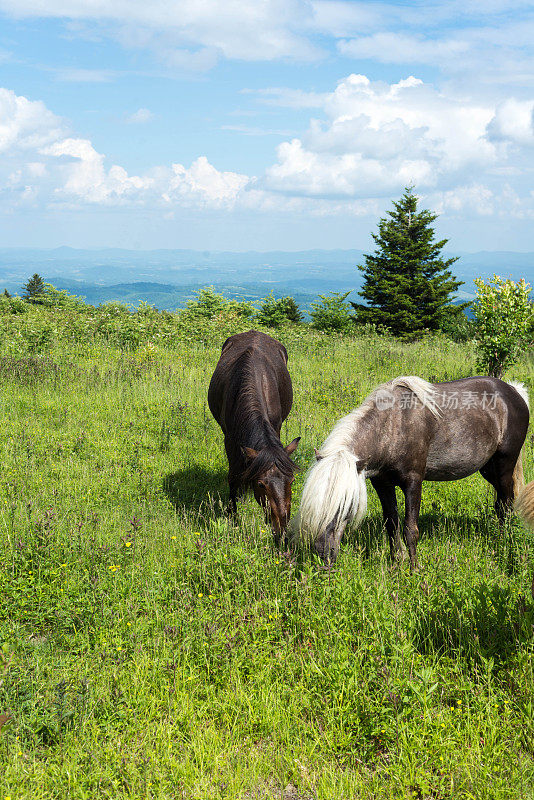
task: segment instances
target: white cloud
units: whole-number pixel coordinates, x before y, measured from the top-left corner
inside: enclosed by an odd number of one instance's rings
[[[288,136],[292,134],[289,131],[281,129],[265,129],[257,126],[237,125],[222,125],[221,129],[238,133],[247,136],[268,136],[272,135],[279,136]]]
[[[309,92],[302,90],[297,90],[284,87],[269,87],[257,90],[245,89],[241,90],[242,94],[255,94],[264,104],[295,108],[322,108],[328,95],[324,93]]]
[[[229,171],[219,171],[204,157],[197,158],[189,169],[180,164],[156,167],[143,175],[131,175],[120,165],[107,166],[104,154],[98,152],[89,140],[69,135],[65,124],[39,101],[31,101],[8,90],[0,89],[0,150],[2,157],[0,169],[0,192],[8,204],[41,203],[65,203],[76,204],[169,206],[194,205],[204,208],[232,207],[250,181],[248,176]],[[146,108],[137,112],[138,121],[148,119]]]
[[[58,160],[58,170],[64,178],[55,191],[59,194],[68,196],[70,195],[90,203],[104,203],[130,196],[150,188],[153,184],[153,180],[147,177],[129,176],[122,167],[115,165],[106,171],[104,164],[104,156],[96,151],[89,140],[68,138],[56,142],[43,150],[44,155],[48,155]]]
[[[13,148],[28,150],[43,146],[57,138],[61,134],[62,124],[58,117],[48,110],[42,101],[31,101],[23,96],[18,96],[11,90],[0,88],[0,153],[5,153]]]
[[[534,80],[532,67],[534,52],[534,9],[531,0],[447,0],[429,3],[374,2],[369,0],[207,0],[83,0],[0,0],[0,11],[15,17],[50,17],[62,20],[70,35],[90,39],[110,37],[124,47],[149,50],[170,72],[205,71],[212,69],[223,58],[250,62],[280,60],[305,62],[323,60],[333,45],[343,57],[360,62],[369,60],[398,65],[428,65],[438,69],[462,89],[469,83],[475,91],[492,90],[497,86],[532,87]],[[117,73],[103,69],[64,68],[55,71],[58,80],[85,82],[112,80]],[[365,63],[356,63],[354,69],[366,69]]]
[[[311,21],[311,25],[321,31],[326,32],[335,37],[344,37],[351,36],[364,31],[376,30],[377,27],[382,27],[384,23],[384,15],[389,12],[389,16],[391,20],[391,13],[395,14],[394,6],[383,3],[361,2],[347,2],[347,0],[315,0],[312,5],[313,9],[313,17]]]
[[[19,205],[117,206],[156,209],[167,215],[181,208],[232,210],[238,208],[267,213],[326,215],[377,213],[376,209],[412,182],[432,207],[450,214],[498,215],[505,200],[508,215],[530,217],[534,207],[530,178],[519,168],[526,151],[534,143],[532,120],[534,101],[511,100],[501,103],[483,103],[441,91],[413,77],[392,84],[373,82],[363,75],[349,75],[332,92],[321,95],[322,117],[313,119],[304,134],[281,143],[276,150],[276,160],[259,179],[237,171],[217,169],[205,156],[199,156],[188,166],[181,163],[158,165],[140,174],[131,174],[120,164],[110,164],[89,139],[78,137],[40,101],[33,101],[5,89],[0,89],[0,195],[4,209]],[[136,113],[139,119],[147,117],[140,108]]]
[[[136,111],[126,117],[126,122],[133,124],[142,124],[148,122],[152,119],[154,115],[149,109],[142,107]]]
[[[52,72],[58,81],[77,83],[104,83],[109,82],[115,77],[115,73],[109,70],[97,69],[69,68],[62,68],[58,69],[47,69]]]
[[[335,198],[364,198],[388,195],[391,191],[411,183],[425,185],[431,182],[430,166],[423,160],[405,159],[398,166],[395,175],[391,175],[386,161],[382,162],[376,158],[364,158],[361,154],[352,152],[339,155],[324,152],[318,153],[304,148],[300,140],[295,139],[278,146],[278,162],[267,171],[266,188],[288,194],[299,194],[310,197]]]
[[[517,145],[534,145],[534,101],[520,101],[510,98],[496,107],[495,113],[488,125],[488,136],[491,140],[512,142]]]
[[[177,200],[200,205],[206,205],[211,207],[232,206],[242,190],[246,187],[250,180],[249,176],[230,172],[220,172],[208,162],[206,157],[202,156],[196,159],[188,170],[181,164],[173,164],[172,168],[173,174],[167,190],[163,196],[170,203]]]
[[[486,186],[477,183],[467,186],[459,186],[447,191],[439,193],[431,194],[426,200],[437,214],[450,213],[460,213],[467,209],[479,216],[490,216],[495,214],[497,199],[493,191]]]
[[[494,90],[496,85],[531,87],[534,82],[532,66],[534,53],[534,17],[532,5],[522,8],[518,5],[513,7],[513,14],[504,13],[506,4],[488,4],[484,7],[475,3],[450,2],[433,6],[426,4],[410,10],[403,6],[391,7],[391,14],[371,30],[337,32],[337,48],[341,55],[358,61],[364,59],[382,63],[403,65],[422,64],[438,68],[462,87],[469,85],[476,91],[488,84]]]
[[[53,17],[71,20],[107,24],[109,34],[132,46],[152,47],[168,61],[181,67],[203,69],[210,68],[220,55],[228,58],[253,61],[283,58],[294,60],[316,59],[321,51],[302,32],[311,16],[311,6],[308,0],[204,0],[154,0],[148,3],[143,0],[70,0],[0,0],[0,9],[16,17]]]
[[[127,47],[149,49],[171,69],[201,71],[210,70],[222,58],[249,61],[283,60],[314,61],[325,57],[327,40],[333,40],[344,57],[400,64],[426,64],[439,68],[465,83],[467,76],[473,85],[511,81],[522,86],[534,83],[532,65],[534,34],[534,11],[531,0],[450,0],[428,3],[373,2],[369,0],[200,0],[77,0],[0,0],[0,11],[15,17],[50,17],[62,20],[72,35],[89,38],[109,36]],[[114,76],[104,70],[66,69],[57,74],[62,80],[89,81],[107,80]]]
[[[282,192],[325,197],[380,197],[402,189],[409,182],[422,189],[469,180],[480,171],[497,162],[497,148],[486,137],[486,128],[494,114],[494,107],[447,95],[413,77],[393,84],[372,83],[363,75],[349,75],[324,101],[325,119],[312,121],[304,137],[278,145],[278,162],[267,171],[265,186],[269,189]]]
[[[449,63],[463,57],[470,49],[468,42],[461,38],[451,38],[438,40],[404,33],[381,32],[364,37],[360,37],[349,40],[342,39],[338,44],[338,49],[342,55],[358,59],[371,59],[386,63],[410,64],[414,63],[431,65]]]

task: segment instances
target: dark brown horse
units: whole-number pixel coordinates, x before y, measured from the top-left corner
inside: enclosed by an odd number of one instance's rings
[[[222,346],[222,353],[209,385],[208,402],[211,412],[223,430],[225,448],[229,464],[230,513],[236,514],[238,492],[251,486],[258,502],[264,509],[278,545],[290,519],[291,489],[296,466],[289,456],[296,450],[300,437],[295,439],[284,448],[280,440],[281,427],[292,406],[292,385],[287,366],[287,352],[284,346],[274,338],[255,330],[229,337]]]
[[[366,512],[366,492],[365,477],[369,477],[380,499],[392,557],[396,560],[402,553],[395,487],[400,485],[405,497],[404,539],[407,545],[412,569],[417,568],[416,545],[419,537],[418,524],[423,480],[442,481],[464,478],[478,471],[496,490],[496,512],[501,521],[523,483],[521,452],[529,422],[528,395],[522,384],[509,384],[495,378],[477,377],[431,385],[418,377],[400,377],[378,387],[360,407],[339,421],[323,445],[306,479],[298,517],[292,523],[296,536],[302,536],[312,542],[317,553],[328,563],[335,561],[344,529],[349,521],[360,522]]]

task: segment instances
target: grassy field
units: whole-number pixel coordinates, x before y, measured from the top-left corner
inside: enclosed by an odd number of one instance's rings
[[[361,798],[472,799],[534,797],[534,740],[533,607],[529,590],[534,562],[534,539],[515,519],[499,532],[491,513],[493,495],[479,475],[457,483],[425,484],[421,520],[420,573],[390,568],[377,499],[369,486],[370,514],[360,530],[346,534],[335,570],[325,571],[315,562],[275,551],[258,507],[249,499],[241,505],[238,526],[225,519],[226,469],[221,432],[206,408],[207,387],[225,335],[214,345],[175,341],[173,347],[145,344],[127,353],[104,343],[63,346],[52,342],[46,356],[16,357],[8,347],[0,360],[0,712],[12,716],[0,733],[0,800],[59,798],[144,798],[334,800]],[[278,335],[288,348],[296,401],[282,438],[303,437],[296,459],[305,469],[335,420],[359,403],[377,383],[405,373],[440,381],[472,374],[474,361],[469,346],[438,340],[402,345],[386,338],[341,339],[290,329]],[[534,396],[534,361],[530,357],[508,375],[526,382]],[[525,456],[526,479],[534,478],[533,440],[529,433]],[[302,487],[304,468],[295,482],[294,507]]]

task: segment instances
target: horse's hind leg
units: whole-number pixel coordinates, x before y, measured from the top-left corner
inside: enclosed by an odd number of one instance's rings
[[[406,478],[401,485],[403,491],[405,496],[405,507],[404,536],[408,549],[412,571],[419,568],[416,552],[416,548],[419,537],[418,520],[420,509],[422,490],[422,479],[420,475],[411,472]]]
[[[504,520],[506,513],[512,509],[514,500],[514,470],[517,460],[517,456],[512,456],[496,453],[480,471],[481,475],[493,486],[496,492],[495,512],[500,522]]]
[[[389,541],[391,558],[393,562],[399,561],[405,559],[405,552],[402,546],[400,531],[397,503],[394,484],[383,479],[375,478],[370,478],[371,482],[379,498],[382,508],[384,522],[388,536]]]

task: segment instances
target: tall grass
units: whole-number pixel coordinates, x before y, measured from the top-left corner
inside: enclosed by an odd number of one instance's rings
[[[225,518],[226,467],[220,431],[206,407],[207,386],[222,344],[211,335],[159,346],[157,338],[123,353],[117,341],[51,339],[46,355],[17,356],[8,341],[0,358],[0,713],[12,716],[0,732],[0,800],[59,798],[333,798],[526,798],[534,796],[533,605],[527,594],[534,565],[532,536],[514,519],[500,532],[492,516],[493,493],[479,475],[457,483],[425,484],[421,517],[420,574],[390,567],[378,503],[370,489],[370,514],[360,530],[347,533],[336,568],[325,572],[317,562],[275,551],[260,511],[250,497],[241,504],[238,525]],[[342,339],[287,327],[277,334],[287,345],[296,400],[282,439],[303,438],[296,458],[304,469],[336,419],[359,403],[377,383],[405,373],[441,381],[473,373],[471,349],[442,339],[402,345],[389,338]],[[534,363],[526,358],[509,377],[524,380],[534,392]],[[525,448],[525,477],[534,478],[532,437]],[[304,473],[295,482],[294,501],[297,505]]]

